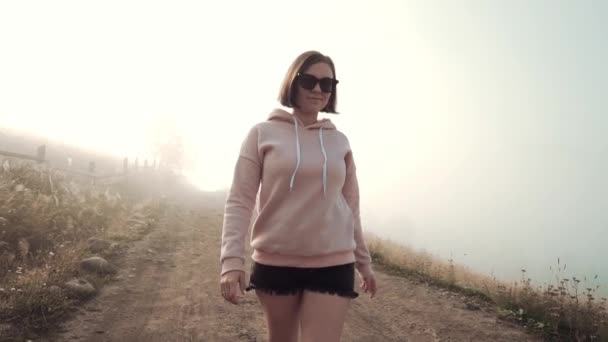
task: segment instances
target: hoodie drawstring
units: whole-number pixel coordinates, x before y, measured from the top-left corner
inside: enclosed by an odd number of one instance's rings
[[[298,130],[298,122],[296,118],[294,117],[295,128],[296,138],[296,150],[297,162],[296,167],[292,175],[290,183],[290,192],[294,191],[293,190],[293,186],[295,178],[295,176],[300,164],[300,148]]]
[[[324,155],[323,174],[322,182],[323,184],[323,189],[324,195],[326,192],[326,188],[327,168],[327,155],[324,144],[323,139],[323,127],[320,127],[319,134],[320,144],[322,149],[323,157]]]
[[[298,120],[294,117],[295,130],[296,140],[296,155],[297,161],[296,166],[291,178],[290,183],[290,192],[292,192],[295,179],[295,176],[300,165],[301,154],[301,150],[299,141],[298,124]],[[323,127],[320,127],[319,132],[319,138],[322,151],[324,158],[322,179],[323,191],[324,195],[326,194],[327,180],[327,159],[328,161],[326,150],[324,145],[323,136]]]

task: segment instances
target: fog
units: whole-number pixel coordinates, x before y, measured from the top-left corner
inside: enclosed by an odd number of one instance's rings
[[[523,268],[534,281],[551,281],[558,258],[568,265],[566,276],[595,277],[604,287],[608,286],[608,263],[604,246],[608,245],[608,180],[608,121],[606,95],[608,75],[608,4],[597,1],[394,1],[356,2],[343,1],[294,3],[266,1],[227,3],[110,1],[98,4],[74,1],[38,2],[4,2],[0,4],[0,126],[36,134],[120,157],[151,159],[155,140],[172,135],[182,138],[185,173],[200,189],[213,191],[228,189],[240,142],[251,125],[263,120],[275,106],[279,84],[292,59],[305,50],[315,49],[331,56],[336,63],[339,86],[338,115],[326,115],[349,137],[358,167],[364,229],[447,259],[451,257],[472,269],[506,279],[518,279]]]

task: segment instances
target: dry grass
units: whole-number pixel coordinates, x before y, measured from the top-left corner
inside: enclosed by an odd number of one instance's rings
[[[102,286],[109,278],[79,273],[78,264],[82,258],[92,255],[88,250],[87,240],[91,237],[111,239],[127,242],[139,239],[152,228],[163,211],[159,200],[134,201],[125,199],[115,189],[74,181],[61,174],[52,172],[42,166],[29,163],[13,161],[11,167],[0,167],[0,323],[0,340],[32,337],[57,325],[81,299],[69,297],[61,288],[65,282],[76,277],[85,278],[97,288]]]
[[[510,285],[499,281],[495,278],[475,273],[460,265],[456,264],[451,260],[443,260],[424,252],[418,252],[411,248],[377,236],[367,232],[366,239],[374,262],[394,274],[417,278],[426,282],[470,295],[483,298],[496,305],[501,318],[518,323],[535,333],[542,334],[546,339],[556,340],[593,341],[608,340],[608,312],[606,308],[606,298],[597,298],[596,293],[600,286],[582,286],[580,279],[563,277],[565,266],[561,265],[559,259],[556,274],[556,284],[533,288],[531,279],[526,277],[526,272],[522,269],[522,279]]]

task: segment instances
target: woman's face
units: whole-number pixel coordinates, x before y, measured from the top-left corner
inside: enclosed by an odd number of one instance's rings
[[[325,78],[329,78],[333,79],[334,77],[331,67],[328,64],[321,62],[309,66],[309,68],[301,73],[306,80],[298,80],[298,88],[299,86],[296,102],[299,110],[305,113],[319,113],[328,103],[331,93],[322,91],[321,84],[317,81],[313,89],[306,89],[302,84],[314,82],[314,78],[320,80]]]

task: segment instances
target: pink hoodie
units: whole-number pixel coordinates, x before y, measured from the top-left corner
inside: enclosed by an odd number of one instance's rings
[[[347,137],[327,118],[306,126],[293,115],[281,109],[275,109],[268,119],[253,126],[243,142],[235,168],[233,182],[225,204],[220,261],[222,266],[221,275],[232,270],[244,270],[246,236],[252,219],[252,213],[259,190],[257,213],[251,232],[252,260],[265,265],[300,267],[325,267],[354,262],[357,270],[363,277],[373,274],[370,255],[362,235],[359,205],[359,191],[353,155]]]

